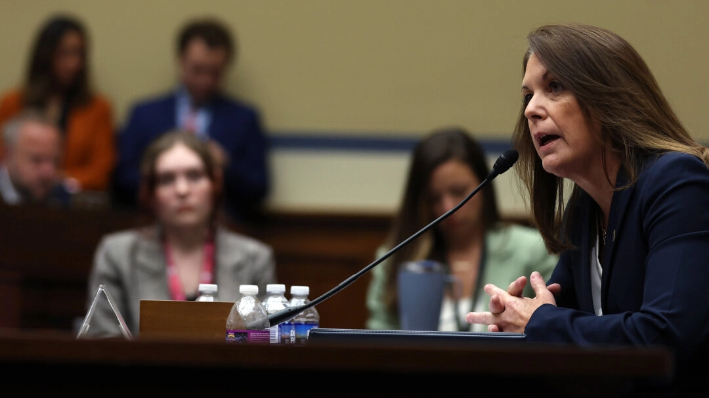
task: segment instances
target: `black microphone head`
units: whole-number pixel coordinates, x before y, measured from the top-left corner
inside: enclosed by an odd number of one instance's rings
[[[506,171],[518,160],[519,156],[517,150],[511,148],[507,150],[502,154],[498,158],[493,165],[493,169],[490,174],[493,177],[500,174],[504,173]]]

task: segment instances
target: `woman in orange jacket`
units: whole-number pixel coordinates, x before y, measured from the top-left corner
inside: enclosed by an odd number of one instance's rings
[[[87,190],[106,191],[108,187],[116,156],[112,107],[106,98],[92,91],[89,82],[89,73],[86,59],[87,47],[87,33],[82,23],[71,17],[57,16],[46,22],[36,39],[25,81],[22,86],[5,93],[0,101],[0,126],[27,107],[41,110],[57,123],[64,135],[64,149],[62,167],[67,187],[70,191]],[[3,149],[0,142],[0,156]]]

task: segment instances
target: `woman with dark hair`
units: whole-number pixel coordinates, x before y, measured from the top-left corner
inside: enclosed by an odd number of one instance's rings
[[[366,326],[371,329],[400,329],[397,275],[400,265],[406,262],[427,259],[443,264],[450,273],[460,281],[459,294],[453,288],[446,294],[440,314],[439,330],[470,330],[470,325],[464,322],[465,313],[486,303],[481,287],[485,283],[498,283],[536,270],[547,276],[556,264],[557,257],[548,253],[538,232],[531,228],[501,222],[496,200],[494,186],[490,183],[464,205],[435,227],[402,248],[374,269],[366,302],[370,313]],[[457,205],[487,177],[490,171],[487,158],[481,146],[462,128],[453,127],[436,130],[418,143],[413,153],[402,203],[387,240],[377,253],[379,257]]]
[[[527,340],[535,342],[559,342],[586,345],[600,344],[661,345],[672,348],[677,358],[677,391],[681,395],[708,395],[706,355],[709,351],[709,266],[709,151],[690,136],[672,109],[645,62],[629,43],[611,31],[586,25],[572,24],[541,26],[528,36],[529,47],[523,59],[522,108],[513,139],[521,157],[516,166],[528,192],[534,218],[549,249],[561,256],[547,287],[542,276],[533,273],[529,279],[537,297],[533,299],[518,298],[519,287],[527,284],[525,274],[506,290],[492,284],[484,288],[490,296],[489,311],[467,314],[467,321],[489,325],[489,331],[525,332]],[[573,187],[567,202],[564,190],[567,181]]]
[[[0,101],[0,125],[26,108],[38,109],[59,126],[65,137],[62,169],[67,187],[74,192],[78,190],[106,190],[115,161],[114,129],[111,103],[101,95],[94,92],[90,87],[87,57],[88,49],[88,39],[85,27],[76,18],[65,16],[55,16],[48,20],[42,27],[35,41],[23,86],[7,92]]]
[[[263,243],[248,237],[232,232],[221,226],[219,214],[222,187],[222,172],[207,144],[194,134],[187,132],[171,132],[161,136],[148,147],[142,159],[140,196],[143,207],[154,219],[147,226],[110,234],[102,239],[96,252],[89,282],[87,310],[102,283],[113,297],[133,336],[138,334],[140,300],[195,300],[199,284],[218,284],[218,300],[235,302],[239,297],[239,284],[255,284],[260,286],[260,292],[266,292],[266,284],[275,283],[275,262],[272,249]],[[100,337],[121,336],[115,316],[105,299],[95,310],[88,335]]]

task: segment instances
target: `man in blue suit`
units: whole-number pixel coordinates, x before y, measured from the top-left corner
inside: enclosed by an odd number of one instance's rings
[[[258,111],[251,106],[228,97],[220,92],[220,84],[225,70],[235,56],[234,45],[228,29],[218,22],[212,19],[189,22],[180,33],[177,42],[180,83],[174,90],[161,96],[139,102],[132,109],[127,123],[118,138],[119,159],[114,173],[113,190],[115,202],[119,205],[136,206],[140,178],[139,174],[140,162],[144,151],[153,140],[163,133],[178,129],[191,131],[208,141],[214,156],[222,164],[224,171],[225,206],[228,214],[238,223],[250,220],[252,215],[259,213],[259,209],[269,190],[269,176],[267,166],[268,142],[263,132]]]

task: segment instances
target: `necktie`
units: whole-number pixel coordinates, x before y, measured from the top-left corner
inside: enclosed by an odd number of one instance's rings
[[[184,123],[184,129],[190,132],[195,133],[197,132],[197,122],[196,124],[197,117],[197,113],[196,109],[191,107],[188,112],[187,116]]]

